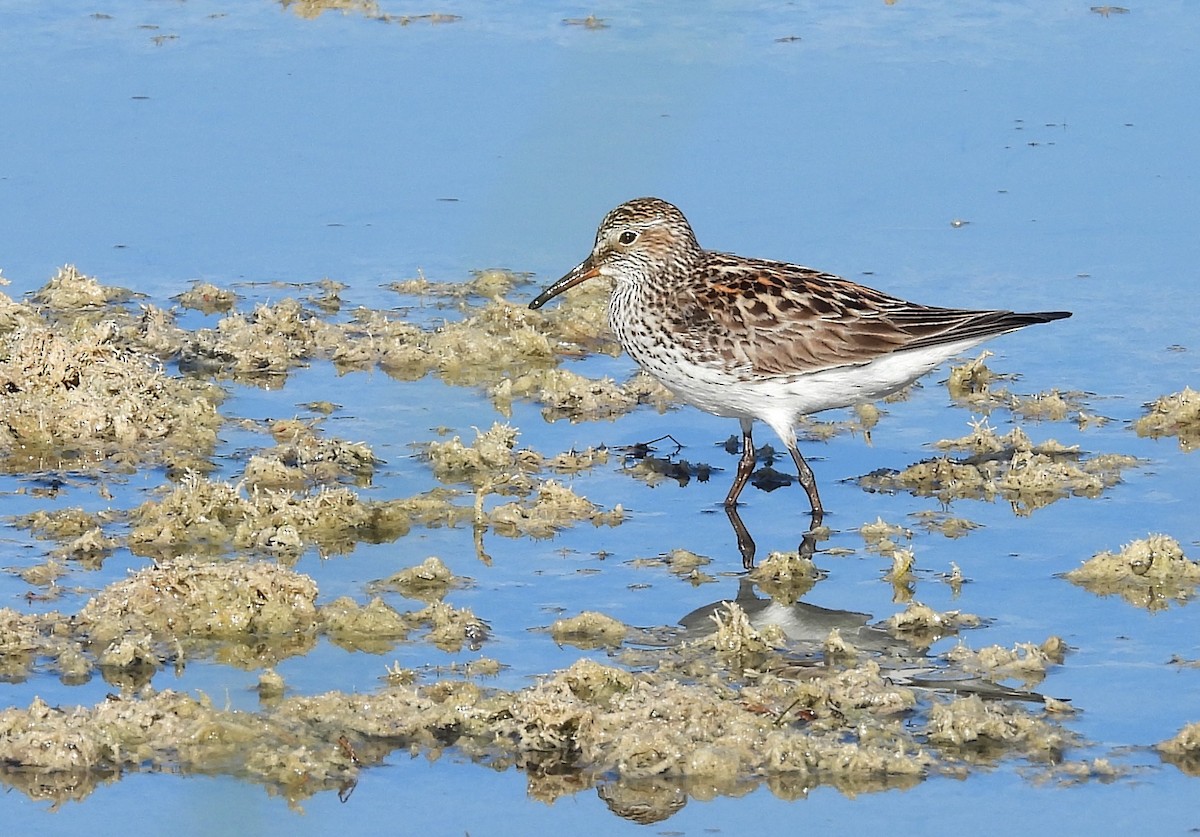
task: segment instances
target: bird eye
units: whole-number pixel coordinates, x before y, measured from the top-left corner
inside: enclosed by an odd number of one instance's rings
[[[637,239],[638,235],[636,232],[629,230],[625,230],[619,237],[619,242],[624,245],[628,245],[633,243]]]

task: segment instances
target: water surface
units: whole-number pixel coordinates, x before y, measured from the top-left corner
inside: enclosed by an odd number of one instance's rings
[[[449,282],[497,265],[550,282],[587,254],[599,217],[625,198],[657,193],[684,208],[704,246],[814,265],[919,301],[949,305],[1074,310],[1074,318],[995,341],[992,368],[1020,374],[1014,391],[1077,390],[1108,423],[1080,430],[1072,422],[1019,422],[1031,436],[1145,460],[1098,499],[1071,498],[1019,517],[1003,502],[956,501],[951,511],[982,525],[959,540],[916,530],[917,599],[991,620],[964,638],[974,647],[1063,637],[1075,650],[1038,688],[1081,709],[1067,724],[1089,742],[1070,757],[1111,759],[1127,771],[1116,782],[1047,783],[1019,759],[967,777],[852,798],[825,787],[789,802],[761,787],[745,796],[692,801],[659,829],[790,832],[800,825],[860,831],[910,818],[930,833],[955,833],[985,817],[1026,833],[1113,832],[1153,821],[1164,834],[1196,827],[1190,778],[1147,749],[1197,719],[1200,673],[1167,661],[1200,657],[1190,606],[1146,613],[1114,597],[1099,598],[1057,577],[1096,553],[1162,531],[1198,558],[1196,458],[1170,439],[1140,439],[1129,427],[1152,398],[1196,384],[1196,186],[1200,125],[1193,102],[1198,22],[1190,6],[1173,2],[1100,15],[1082,4],[1007,2],[974,9],[947,3],[689,4],[649,10],[617,2],[599,8],[455,3],[433,9],[461,20],[391,24],[334,11],[310,19],[274,4],[108,2],[91,10],[64,3],[10,3],[0,13],[0,110],[0,262],[11,297],[39,287],[65,262],[164,305],[198,278],[238,289],[250,302],[297,295],[282,283],[340,280],[349,306],[399,307],[385,283],[419,274]],[[490,567],[477,560],[469,529],[431,529],[330,559],[306,553],[296,568],[315,577],[325,599],[362,594],[366,583],[435,554],[475,585],[450,596],[492,623],[486,654],[508,665],[493,684],[516,689],[584,654],[537,631],[562,614],[596,609],[634,626],[670,626],[692,609],[737,593],[737,544],[720,507],[735,461],[718,446],[736,427],[686,408],[604,422],[545,422],[535,405],[518,403],[510,420],[538,450],[628,445],[672,433],[689,457],[725,468],[706,483],[643,485],[612,464],[575,478],[574,488],[605,509],[621,503],[631,515],[619,528],[575,527],[548,541],[489,537]],[[365,773],[347,805],[324,793],[304,802],[304,817],[258,788],[223,777],[128,776],[58,810],[10,791],[3,817],[22,833],[158,831],[145,800],[184,834],[222,833],[230,828],[315,833],[395,821],[433,833],[528,833],[529,829],[631,829],[588,790],[549,805],[529,799],[520,771],[492,772],[448,751],[436,762],[396,755]],[[907,525],[937,502],[904,494],[866,494],[853,479],[878,468],[902,468],[930,453],[933,440],[966,434],[972,412],[950,405],[939,371],[905,402],[891,405],[872,434],[807,444],[836,533],[825,545],[855,551],[817,557],[829,574],[805,600],[885,618],[903,608],[855,529],[877,517]],[[369,493],[402,497],[435,484],[411,445],[503,419],[481,392],[428,379],[412,384],[314,363],[274,389],[232,386],[224,415],[257,419],[297,415],[300,403],[328,399],[344,406],[329,432],[368,443],[387,463]],[[431,667],[467,658],[415,643],[378,657],[327,646],[279,666],[290,689],[302,694],[376,689],[386,663]],[[743,516],[763,552],[796,548],[806,503],[797,488],[747,491]],[[155,687],[205,691],[218,703],[254,709],[256,673],[205,662],[156,676]],[[62,584],[84,589],[48,606],[23,604],[28,586],[13,576],[0,581],[0,606],[70,609],[144,561],[121,549],[97,571],[74,569]],[[38,677],[4,686],[3,703],[96,704],[110,688],[98,679],[77,687]],[[136,506],[162,475],[114,479],[109,502],[89,483],[70,486],[52,502],[91,508]],[[696,586],[630,562],[681,547],[712,557],[715,583]],[[231,428],[223,434],[218,478],[235,479],[244,449],[264,441]],[[0,564],[23,567],[48,547],[6,527]],[[19,476],[2,480],[7,514],[39,507]],[[625,378],[629,359],[588,358],[583,370]],[[958,596],[937,577],[954,563],[969,580]],[[595,12],[604,29],[562,23]],[[1002,411],[989,419],[1005,432],[1012,418]]]

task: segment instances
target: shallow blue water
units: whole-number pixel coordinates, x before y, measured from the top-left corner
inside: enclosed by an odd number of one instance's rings
[[[1063,636],[1075,650],[1041,687],[1084,709],[1069,725],[1097,744],[1074,757],[1157,743],[1199,716],[1200,671],[1166,665],[1170,656],[1200,657],[1192,605],[1149,615],[1115,599],[1099,599],[1055,577],[1098,551],[1162,530],[1200,558],[1196,459],[1171,440],[1140,440],[1127,428],[1147,400],[1197,383],[1196,338],[1200,116],[1194,102],[1200,22],[1186,3],[1164,3],[1102,18],[1085,4],[993,3],[978,9],[950,3],[680,4],[649,10],[618,2],[594,9],[455,3],[436,8],[462,21],[401,27],[333,13],[309,21],[271,4],[109,2],[84,12],[70,3],[7,2],[0,13],[0,263],[13,297],[42,285],[63,262],[164,303],[191,282],[342,281],[348,304],[397,305],[382,283],[415,275],[460,282],[474,269],[501,265],[549,282],[586,255],[598,219],[621,199],[656,193],[682,206],[705,247],[808,263],[922,302],[1075,311],[1074,318],[995,341],[992,368],[1022,373],[1014,390],[1083,389],[1110,424],[1080,432],[1072,424],[1023,422],[1028,434],[1147,460],[1099,500],[1073,498],[1018,518],[1002,503],[955,502],[953,511],[984,525],[964,539],[917,535],[918,598],[936,608],[960,608],[994,620],[965,638],[974,647]],[[488,537],[491,567],[477,562],[468,529],[434,529],[328,560],[302,559],[327,601],[435,554],[475,585],[449,597],[492,623],[495,639],[480,652],[511,665],[495,682],[510,689],[581,656],[537,631],[562,613],[596,609],[635,625],[669,625],[694,608],[737,592],[738,553],[720,504],[735,461],[717,447],[736,426],[689,409],[638,413],[615,423],[546,424],[535,407],[517,404],[512,421],[538,450],[639,443],[669,432],[687,446],[683,455],[726,468],[709,482],[648,488],[610,466],[571,480],[592,501],[632,511],[620,528],[577,527],[548,542]],[[128,822],[150,796],[184,834],[223,833],[231,821],[257,830],[315,833],[397,819],[432,833],[528,833],[531,828],[629,830],[589,791],[549,806],[526,799],[524,777],[445,759],[432,766],[395,755],[388,766],[367,771],[347,806],[328,794],[308,801],[303,819],[258,789],[223,779],[131,776],[53,814],[13,792],[0,797],[4,820],[23,833],[158,829]],[[780,802],[763,789],[743,798],[691,803],[664,826],[682,833],[880,828],[910,821],[929,833],[954,833],[1002,817],[1007,831],[1115,833],[1151,821],[1165,833],[1194,827],[1194,780],[1157,765],[1122,781],[1060,790],[1028,782],[1012,764],[961,782],[935,779],[912,790],[849,798],[823,787],[801,802]],[[414,384],[314,365],[276,391],[236,388],[225,414],[258,418],[296,415],[300,403],[326,398],[346,406],[329,432],[370,444],[388,463],[372,492],[403,497],[433,484],[408,443],[431,440],[440,424],[464,435],[500,418],[479,393],[429,380]],[[806,446],[837,530],[937,507],[920,497],[866,494],[849,480],[880,467],[901,468],[929,453],[929,441],[966,434],[971,413],[948,405],[941,372],[906,402],[889,406],[869,445],[851,436]],[[414,667],[479,656],[443,654],[422,643],[380,657],[327,647],[279,668],[298,693],[372,688],[393,659]],[[829,575],[806,600],[886,617],[898,609],[881,560],[850,530],[828,544],[858,549],[851,557],[818,556]],[[764,552],[796,547],[804,502],[796,488],[748,494],[744,518]],[[202,663],[154,684],[203,691],[251,709],[254,675]],[[717,583],[697,587],[628,562],[682,546],[710,556]],[[108,687],[37,680],[3,687],[0,703],[96,703]],[[143,562],[119,552],[98,573],[75,572],[65,581],[95,590]],[[0,536],[0,563],[19,566],[44,547],[7,528]],[[236,452],[265,441],[230,429],[222,451],[236,472]],[[970,580],[959,597],[932,576],[955,562]],[[89,485],[65,491],[57,503],[102,507]],[[153,474],[115,487],[119,504],[159,481]],[[592,11],[610,24],[597,32],[560,22]],[[0,579],[0,604],[15,605],[25,585]],[[592,359],[586,368],[628,374],[629,360]],[[1158,765],[1154,755],[1135,749],[1125,763]],[[24,498],[5,497],[5,513],[25,512]],[[75,610],[87,591],[51,605]]]

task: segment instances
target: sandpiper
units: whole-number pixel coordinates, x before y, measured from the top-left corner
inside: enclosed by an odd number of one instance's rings
[[[615,282],[607,310],[611,328],[630,357],[683,400],[713,414],[740,420],[744,445],[732,486],[723,503],[732,510],[756,463],[751,427],[757,418],[772,428],[791,454],[811,505],[814,526],[819,524],[824,513],[813,472],[797,448],[795,426],[801,416],[884,397],[922,376],[949,358],[1001,333],[1072,316],[1064,311],[1026,313],[934,307],[906,301],[829,273],[789,263],[751,258],[702,249],[682,211],[661,198],[643,197],[621,204],[603,217],[591,255],[529,303],[535,310],[570,287],[600,276]]]

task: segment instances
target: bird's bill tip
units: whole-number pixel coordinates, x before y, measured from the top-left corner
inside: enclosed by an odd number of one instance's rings
[[[600,275],[599,268],[593,266],[590,257],[544,290],[533,300],[529,304],[529,309],[538,310],[554,297],[575,286]]]

